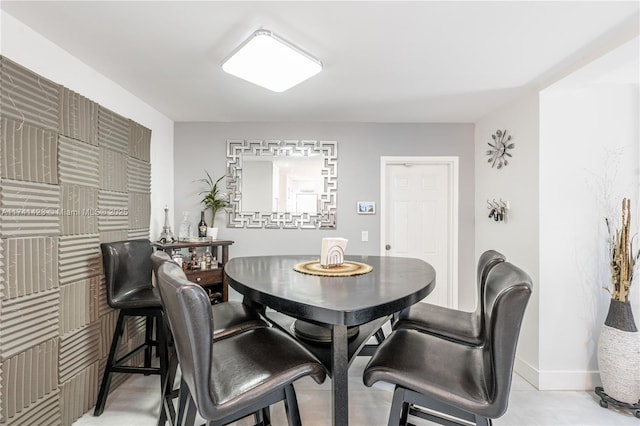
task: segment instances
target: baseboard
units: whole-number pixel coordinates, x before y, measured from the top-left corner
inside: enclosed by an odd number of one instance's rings
[[[518,357],[516,357],[514,365],[514,371],[518,374],[528,382],[538,389],[539,389],[539,371],[535,367],[523,360]]]
[[[554,370],[540,370],[520,358],[516,358],[514,366],[514,371],[539,390],[592,390],[597,386],[601,386],[600,375],[598,371],[576,371]]]

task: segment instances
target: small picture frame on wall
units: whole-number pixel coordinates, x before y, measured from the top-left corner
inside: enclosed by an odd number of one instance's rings
[[[375,214],[376,210],[376,206],[375,202],[371,201],[358,201],[357,204],[357,213],[360,214]]]

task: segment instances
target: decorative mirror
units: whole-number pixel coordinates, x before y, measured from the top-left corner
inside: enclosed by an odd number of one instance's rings
[[[234,228],[332,229],[336,227],[337,171],[337,141],[257,140],[227,140],[227,183],[230,205],[228,212],[227,227]]]

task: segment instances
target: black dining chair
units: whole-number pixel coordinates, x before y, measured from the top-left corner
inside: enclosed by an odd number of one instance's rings
[[[95,416],[101,415],[104,410],[113,373],[157,374],[161,376],[161,385],[165,380],[168,369],[168,357],[166,327],[160,294],[152,284],[152,267],[151,260],[152,246],[150,240],[130,240],[100,244],[101,247],[106,285],[107,302],[111,308],[119,310],[118,316],[94,411]],[[145,341],[124,355],[118,357],[127,317],[145,317]],[[142,367],[138,366],[126,365],[131,359],[144,350],[144,362]],[[152,367],[152,350],[155,346],[159,359],[159,367]]]
[[[216,303],[211,305],[215,325],[214,334],[214,339],[222,339],[249,329],[269,326],[257,311],[240,302],[228,301],[226,302]],[[164,262],[172,261],[171,257],[164,251],[157,250],[150,256],[157,283],[157,271]]]
[[[505,256],[494,250],[487,250],[479,258],[477,266],[477,293],[478,297],[476,308],[473,312],[469,312],[426,303],[418,303],[400,312],[397,319],[393,325],[394,329],[406,328],[436,335],[443,338],[476,346],[482,344],[484,320],[484,305],[483,301],[485,285],[488,273],[498,264],[505,261]]]
[[[239,302],[223,302],[211,305],[215,326],[213,333],[214,340],[222,339],[250,329],[269,326],[256,311]],[[178,393],[179,398],[177,415],[174,410],[172,399],[176,396],[176,392],[173,388],[177,370],[177,357],[170,358],[166,382],[163,386],[163,400],[158,425],[163,425],[167,418],[176,418],[179,425],[188,399],[188,392]],[[173,262],[172,258],[164,251],[156,250],[151,254],[151,258],[156,284],[158,283],[158,271],[161,265],[167,262]],[[185,387],[182,382],[180,388]]]
[[[395,388],[388,425],[407,425],[409,414],[441,424],[458,424],[453,418],[477,425],[490,425],[493,419],[503,415],[507,408],[517,343],[524,312],[532,291],[532,281],[524,271],[508,262],[501,262],[488,273],[483,300],[485,323],[480,345],[471,346],[465,343],[444,339],[435,335],[404,328],[395,330],[380,346],[366,367],[363,376],[365,385],[370,386],[379,381],[395,384]]]
[[[171,262],[166,262],[158,269],[158,284],[173,336],[178,359],[182,373],[182,381],[189,395],[185,419],[187,424],[193,424],[196,412],[207,421],[208,426],[225,425],[252,414],[265,426],[270,424],[269,406],[277,402],[284,401],[289,425],[300,425],[301,421],[293,384],[299,378],[310,376],[318,383],[322,383],[326,376],[325,368],[306,348],[282,331],[271,327],[254,328],[222,339],[214,339],[215,320],[207,294],[201,287],[188,281],[181,268]]]

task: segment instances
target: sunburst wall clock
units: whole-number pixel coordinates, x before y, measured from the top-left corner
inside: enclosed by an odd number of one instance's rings
[[[508,158],[513,156],[507,151],[515,147],[515,143],[510,143],[512,136],[508,134],[507,130],[498,130],[491,136],[494,142],[487,142],[491,149],[487,150],[486,154],[490,156],[488,160],[492,167],[496,167],[498,169],[508,165]]]

